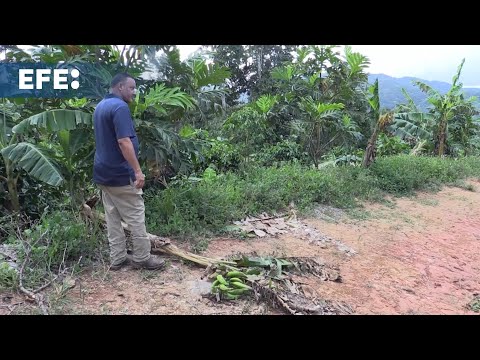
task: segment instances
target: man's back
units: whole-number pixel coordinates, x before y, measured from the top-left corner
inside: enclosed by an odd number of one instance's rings
[[[136,155],[138,156],[138,142],[130,112],[127,103],[117,96],[113,94],[108,94],[97,106],[93,115],[96,148],[94,164],[93,179],[95,183],[110,186],[120,186],[129,185],[131,180],[135,179],[134,172],[122,154],[118,143],[118,139],[129,137],[133,143]]]

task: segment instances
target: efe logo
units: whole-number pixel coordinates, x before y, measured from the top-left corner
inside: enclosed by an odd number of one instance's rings
[[[27,90],[34,89],[42,89],[43,83],[51,82],[52,69],[19,69],[19,89]],[[53,69],[53,88],[56,90],[68,90],[69,86],[67,77],[69,70],[67,69]],[[75,80],[70,83],[71,89],[79,89],[79,82]],[[71,69],[71,76],[74,78],[79,78],[79,71],[76,69]]]

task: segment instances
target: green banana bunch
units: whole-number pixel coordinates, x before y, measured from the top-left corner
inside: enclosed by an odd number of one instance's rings
[[[215,280],[212,284],[211,292],[215,294],[219,293],[222,298],[229,300],[236,300],[242,295],[252,290],[252,287],[245,284],[243,279],[247,278],[246,274],[240,271],[230,271],[225,274],[225,278],[222,274],[217,274]]]

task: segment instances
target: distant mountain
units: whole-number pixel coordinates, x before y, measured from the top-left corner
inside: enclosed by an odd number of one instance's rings
[[[379,84],[379,94],[381,107],[391,109],[396,105],[402,103],[408,102],[400,89],[404,88],[414,101],[417,106],[425,111],[429,104],[426,100],[428,96],[418,88],[420,87],[413,85],[413,80],[419,80],[430,86],[444,95],[451,88],[451,84],[439,81],[429,81],[412,77],[395,78],[384,74],[369,74],[368,80],[372,85],[378,77]],[[478,108],[480,105],[480,88],[463,88],[466,97],[475,96],[478,98],[476,103]]]

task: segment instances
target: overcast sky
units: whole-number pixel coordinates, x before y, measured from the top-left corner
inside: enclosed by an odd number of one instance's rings
[[[370,66],[367,71],[371,73],[381,73],[392,76],[397,77],[409,76],[416,77],[426,80],[435,80],[451,83],[454,75],[462,59],[465,58],[465,63],[462,72],[461,81],[465,87],[480,87],[480,45],[352,45],[353,51],[358,52],[366,56],[370,59]],[[181,52],[181,58],[184,59],[194,51],[201,45],[178,45]]]
[[[394,77],[409,76],[418,77],[427,80],[434,80],[443,81],[451,83],[454,75],[463,58],[465,58],[465,62],[462,70],[461,80],[465,87],[472,86],[480,86],[480,45],[352,45],[352,50],[359,52],[369,57],[371,65],[368,72],[375,73],[383,73]]]
[[[352,45],[352,50],[360,53],[366,56],[370,59],[370,66],[367,72],[374,73],[381,73],[396,77],[408,76],[417,77],[426,80],[433,80],[442,81],[450,83],[462,59],[465,58],[465,63],[462,72],[461,80],[465,87],[475,86],[480,88],[480,45]],[[197,49],[200,45],[179,45],[182,58],[184,58]]]

